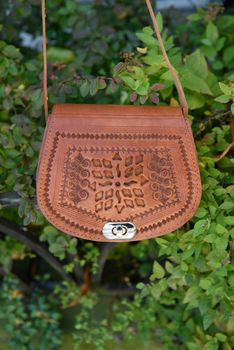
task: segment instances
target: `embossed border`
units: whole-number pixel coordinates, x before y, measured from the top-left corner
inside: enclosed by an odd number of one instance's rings
[[[83,133],[85,134],[66,133],[57,131],[54,137],[52,142],[52,146],[48,160],[48,164],[46,168],[47,172],[43,195],[48,209],[52,212],[54,216],[63,221],[71,227],[74,227],[81,230],[81,231],[88,232],[92,234],[100,234],[99,230],[95,229],[91,229],[70,221],[70,219],[68,219],[64,216],[56,212],[53,208],[50,202],[49,197],[49,193],[48,189],[51,177],[50,173],[51,171],[55,153],[58,145],[59,136],[63,137],[83,139],[87,138],[94,139],[103,139],[107,138],[112,139],[138,139],[142,140],[146,139],[171,140],[178,140],[182,155],[182,157],[187,173],[187,180],[189,189],[187,199],[183,207],[177,212],[169,216],[165,219],[163,219],[154,224],[139,228],[139,233],[143,233],[156,228],[160,227],[165,224],[178,218],[184,214],[186,210],[190,205],[194,193],[192,187],[193,183],[193,179],[191,170],[189,166],[189,162],[182,137],[177,135],[147,134],[149,133],[139,134],[95,134]],[[89,211],[85,212],[80,207],[79,210],[81,212],[90,215],[95,218],[93,212]],[[154,210],[155,211],[152,207],[148,215],[153,214]],[[95,146],[92,150],[95,151]],[[104,220],[100,219],[104,222]]]

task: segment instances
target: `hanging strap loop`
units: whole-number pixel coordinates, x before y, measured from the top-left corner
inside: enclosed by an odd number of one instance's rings
[[[45,4],[45,0],[41,0],[42,19],[42,23],[43,41],[43,94],[44,106],[44,110],[46,122],[47,122],[49,114],[48,109],[48,99],[47,76],[48,76],[47,69],[47,45],[46,26],[46,15]]]
[[[180,102],[181,107],[185,118],[189,117],[188,116],[188,106],[182,85],[178,75],[175,69],[170,62],[169,58],[166,52],[160,32],[156,17],[150,0],[145,0],[153,25],[155,32],[157,38],[162,52],[165,60],[172,76],[177,90]],[[43,66],[44,64],[43,72],[43,89],[44,107],[46,122],[49,114],[48,111],[48,100],[47,77],[47,53],[46,30],[46,17],[45,4],[45,0],[41,0],[42,16],[43,41]]]
[[[175,69],[170,62],[169,58],[166,52],[160,32],[156,17],[152,7],[151,2],[150,0],[145,0],[153,23],[153,25],[155,32],[157,38],[162,52],[165,60],[172,76],[174,80],[175,84],[178,94],[180,102],[181,107],[183,111],[184,117],[188,118],[188,106],[187,102],[181,82],[177,73]]]

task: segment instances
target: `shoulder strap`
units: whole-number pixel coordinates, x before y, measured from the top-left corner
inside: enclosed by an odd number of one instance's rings
[[[155,14],[150,0],[145,0],[150,15],[153,23],[154,30],[165,60],[169,69],[174,80],[180,101],[181,107],[183,111],[184,117],[188,118],[188,106],[182,85],[179,78],[178,74],[174,68],[171,64],[168,56],[166,52],[160,32]],[[44,66],[43,75],[43,88],[44,108],[46,120],[48,119],[48,103],[47,80],[47,55],[46,32],[46,17],[45,4],[45,0],[41,0],[42,14],[42,18],[43,40],[43,62]]]
[[[49,113],[48,110],[48,99],[47,76],[47,45],[46,26],[46,15],[45,4],[45,0],[41,0],[41,4],[42,20],[42,24],[43,44],[43,90],[44,108],[45,118],[47,122]]]

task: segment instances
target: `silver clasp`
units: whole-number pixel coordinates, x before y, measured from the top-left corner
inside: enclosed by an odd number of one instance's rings
[[[105,224],[103,228],[103,234],[106,239],[115,240],[129,240],[133,238],[135,236],[136,232],[136,227],[133,223],[127,222],[110,222],[106,224]]]

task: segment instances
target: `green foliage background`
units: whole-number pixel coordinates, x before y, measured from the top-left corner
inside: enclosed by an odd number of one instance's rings
[[[0,5],[1,40],[0,45],[0,142],[0,199],[2,204],[0,214],[0,324],[3,331],[3,349],[31,350],[60,349],[67,334],[73,338],[66,349],[96,349],[123,348],[121,341],[130,342],[137,336],[143,341],[133,345],[135,349],[146,348],[205,350],[231,350],[234,346],[233,242],[234,232],[234,159],[231,150],[232,137],[230,126],[234,112],[234,16],[226,14],[217,6],[200,9],[186,19],[175,24],[167,13],[168,30],[163,24],[162,16],[158,17],[168,55],[180,76],[190,108],[190,118],[196,142],[203,185],[203,195],[200,207],[190,222],[175,232],[159,238],[132,244],[99,244],[76,239],[63,234],[49,224],[38,210],[35,199],[35,178],[37,159],[44,128],[41,87],[42,57],[35,49],[22,47],[20,36],[22,29],[36,38],[40,33],[40,9],[38,0],[22,1],[11,3],[6,1]],[[176,91],[151,28],[146,26],[149,22],[146,10],[141,1],[108,1],[85,5],[69,0],[49,0],[47,10],[49,55],[49,103],[62,102],[161,104],[178,105]]]

